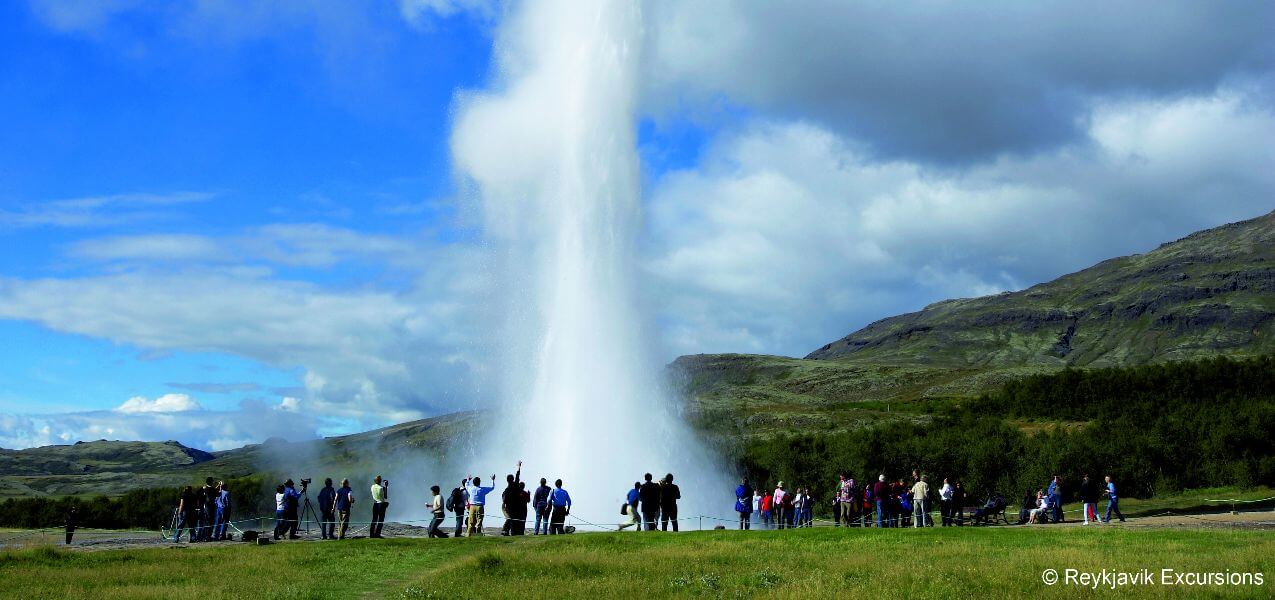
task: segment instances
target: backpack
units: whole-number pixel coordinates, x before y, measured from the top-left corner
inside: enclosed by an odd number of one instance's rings
[[[445,502],[445,509],[452,512],[458,512],[458,506],[462,497],[461,490],[458,488],[454,488]]]

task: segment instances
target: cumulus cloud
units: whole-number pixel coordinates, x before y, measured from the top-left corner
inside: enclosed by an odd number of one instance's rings
[[[865,148],[827,128],[807,122],[766,121],[719,139],[695,168],[669,173],[657,182],[651,198],[648,270],[656,279],[673,352],[724,351],[773,352],[800,355],[875,319],[919,308],[937,299],[980,295],[1021,288],[1114,256],[1144,251],[1192,231],[1269,212],[1275,191],[1275,149],[1266,140],[1275,138],[1275,114],[1236,91],[1161,101],[1134,101],[1100,105],[1085,119],[1090,123],[1084,142],[1029,158],[1006,158],[957,171],[904,160],[879,161]]]
[[[123,413],[174,413],[201,410],[202,408],[196,400],[185,394],[169,393],[152,400],[142,396],[135,396],[127,400],[114,410]]]
[[[130,263],[127,269],[71,278],[17,279],[0,277],[0,317],[32,321],[57,331],[106,339],[158,352],[183,350],[233,354],[283,369],[302,368],[305,399],[317,413],[366,426],[377,426],[473,406],[476,374],[482,367],[474,332],[483,276],[475,252],[462,248],[414,246],[404,249],[412,261],[424,261],[427,267],[397,272],[394,285],[381,288],[360,286],[347,288],[279,277],[267,266],[187,264],[176,268],[151,268],[146,261]],[[308,265],[341,259],[321,255]]]
[[[860,141],[877,154],[914,160],[965,163],[1005,153],[1030,153],[1084,138],[1088,128],[1085,119],[1093,100],[1206,93],[1233,79],[1268,72],[1275,48],[1269,25],[1275,20],[1275,5],[1261,1],[1206,3],[1184,1],[1007,3],[979,10],[951,2],[872,3],[813,0],[799,3],[761,2],[660,2],[648,6],[648,107],[657,113],[723,100],[782,118],[800,117]]]

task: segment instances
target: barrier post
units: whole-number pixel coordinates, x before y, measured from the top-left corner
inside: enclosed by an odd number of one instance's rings
[[[702,532],[702,521],[703,517],[702,515],[698,517],[698,522],[699,522],[698,526],[698,530],[701,530]]]

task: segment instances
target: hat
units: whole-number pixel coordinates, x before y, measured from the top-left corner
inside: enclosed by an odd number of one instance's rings
[[[784,487],[784,483],[783,481],[779,481],[777,485],[777,487],[781,488]]]

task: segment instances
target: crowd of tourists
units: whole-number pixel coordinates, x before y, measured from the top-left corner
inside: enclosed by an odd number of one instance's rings
[[[935,486],[927,475],[913,469],[910,478],[889,478],[880,473],[874,480],[862,481],[843,474],[822,501],[830,500],[833,526],[894,528],[935,526],[935,516],[941,526],[982,525],[1001,520],[1008,523],[1006,498],[993,491],[974,506],[961,481],[945,477]],[[550,486],[544,477],[532,491],[521,478],[520,460],[499,495],[499,531],[502,536],[526,536],[528,522],[533,523],[532,535],[557,535],[575,531],[565,522],[572,508],[572,498],[559,478]],[[346,539],[356,498],[348,478],[342,480],[338,489],[329,477],[317,495],[317,508],[308,504],[307,489],[311,479],[302,479],[299,486],[291,478],[276,487],[273,539],[298,539],[297,529],[307,510],[315,510],[322,539]],[[789,486],[782,480],[772,489],[764,485],[755,487],[745,477],[734,491],[739,530],[814,527],[817,498],[809,486]],[[427,507],[432,517],[427,531],[431,538],[484,536],[488,505],[495,503],[496,474],[485,482],[480,476],[468,476],[444,496],[441,486],[433,485]],[[184,487],[179,496],[173,519],[173,541],[180,542],[184,532],[190,542],[226,540],[231,498],[225,483],[209,477],[201,488]],[[648,472],[625,493],[618,530],[632,528],[636,531],[679,530],[678,504],[682,496],[671,472],[657,480]],[[1110,475],[1098,484],[1085,475],[1078,486],[1083,523],[1109,522],[1113,516],[1124,522],[1115,483]],[[1047,484],[1023,495],[1017,524],[1063,522],[1063,479],[1055,474]],[[367,499],[370,504],[369,538],[382,538],[389,499],[389,481],[378,475],[372,481]],[[76,514],[67,517],[68,544],[75,526]],[[449,511],[455,521],[450,533],[442,527]],[[1105,515],[1099,518],[1098,503],[1103,496],[1107,502]]]
[[[914,469],[909,479],[899,478],[890,480],[882,473],[873,481],[859,481],[842,473],[831,494],[832,521],[835,526],[892,528],[934,526],[936,505],[940,526],[985,525],[999,518],[1009,522],[1004,513],[1008,505],[1003,496],[993,491],[978,506],[969,506],[969,497],[962,483],[945,477],[939,486],[933,487],[928,476]],[[750,530],[755,522],[760,528],[773,529],[812,527],[815,498],[808,487],[789,488],[780,480],[772,491],[766,486],[754,487],[746,477],[735,489],[735,510],[739,516],[738,529]],[[1017,524],[1030,524],[1065,521],[1062,508],[1063,479],[1055,474],[1048,484],[1024,496]],[[1085,474],[1079,488],[1084,523],[1109,522],[1114,514],[1121,522],[1125,519],[1119,508],[1116,486],[1111,476],[1105,476],[1105,484],[1101,489]],[[1100,495],[1107,498],[1106,516],[1099,520],[1097,509]]]

